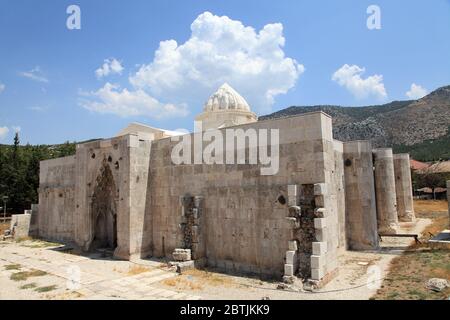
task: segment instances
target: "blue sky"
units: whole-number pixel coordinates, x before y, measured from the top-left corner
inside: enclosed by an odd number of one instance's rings
[[[0,143],[10,143],[15,131],[19,126],[22,143],[57,143],[113,136],[130,122],[136,121],[167,129],[192,128],[193,120],[210,94],[224,81],[228,82],[250,102],[252,108],[260,115],[294,105],[334,104],[353,106],[384,103],[394,100],[406,100],[412,84],[416,85],[409,95],[416,97],[450,83],[450,0],[421,1],[403,0],[393,1],[365,0],[321,1],[233,1],[204,0],[150,1],[89,0],[84,1],[42,0],[0,0]],[[73,3],[81,8],[81,30],[68,30],[66,8]],[[381,11],[381,30],[369,30],[366,25],[368,5],[378,5]],[[115,60],[119,67],[110,65]],[[101,69],[105,63],[110,69]]]

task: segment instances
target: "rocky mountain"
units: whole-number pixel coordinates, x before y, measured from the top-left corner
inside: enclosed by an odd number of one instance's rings
[[[430,141],[442,139],[449,134],[450,120],[450,85],[438,89],[418,100],[402,101],[395,101],[384,105],[355,107],[345,107],[333,105],[305,106],[293,106],[266,116],[260,117],[261,120],[295,115],[320,110],[332,116],[334,128],[334,137],[339,140],[344,141],[363,139],[371,139],[375,147],[392,146],[411,147],[423,144]]]

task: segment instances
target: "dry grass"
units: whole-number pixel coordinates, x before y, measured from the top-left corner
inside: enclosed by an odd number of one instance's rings
[[[234,285],[234,280],[230,277],[213,272],[205,270],[192,269],[183,272],[183,274],[175,278],[166,279],[162,283],[180,290],[202,290],[204,286],[218,286],[225,287]]]
[[[448,205],[447,201],[443,200],[414,200],[414,211],[418,214],[427,214],[435,212],[442,212],[446,213],[448,209]]]
[[[189,279],[181,275],[174,278],[172,278],[166,279],[162,281],[163,284],[179,290],[202,290],[203,288],[197,281]]]
[[[434,248],[424,241],[422,244],[412,244],[405,253],[400,256],[393,259],[390,266],[388,274],[381,287],[372,299],[394,300],[401,299],[418,299],[422,300],[429,299],[447,299],[450,294],[450,287],[441,292],[434,292],[426,288],[426,282],[431,278],[442,278],[450,280],[450,250],[445,248]],[[443,201],[428,201],[420,200],[415,202],[415,210],[418,217],[431,219],[432,223],[422,232],[425,236],[423,240],[429,239],[429,233],[436,234],[446,228],[448,223],[447,202]]]
[[[448,206],[447,201],[441,200],[414,200],[414,209],[417,217],[431,219],[432,223],[422,232],[426,239],[430,238],[430,234],[436,235],[440,232],[448,227],[449,222],[448,220],[449,218],[447,210],[448,210]]]
[[[34,249],[41,248],[56,247],[61,245],[58,243],[50,242],[37,239],[34,239],[30,237],[26,237],[24,238],[20,238],[16,240],[21,246]]]
[[[34,269],[30,271],[24,271],[18,272],[11,274],[10,279],[14,281],[24,281],[31,277],[37,277],[47,275],[47,272],[40,270],[36,270]]]
[[[20,289],[24,290],[29,289],[33,289],[37,287],[36,283],[28,283],[30,284],[26,284],[20,287]]]
[[[6,229],[7,231],[10,227],[10,223],[8,222],[1,222],[0,225],[0,235],[3,235]]]
[[[8,264],[10,265],[5,265],[4,268],[6,270],[20,270],[22,266],[19,264]]]
[[[192,269],[184,272],[183,274],[197,279],[203,283],[208,285],[215,286],[228,286],[233,284],[234,283],[233,279],[227,276],[217,273],[208,271],[206,270]]]
[[[34,289],[36,291],[40,293],[42,293],[52,291],[58,288],[57,287],[56,285],[52,285],[50,286],[38,287]]]
[[[139,265],[131,266],[127,273],[129,275],[135,275],[147,272],[151,270],[149,267],[147,267]]]

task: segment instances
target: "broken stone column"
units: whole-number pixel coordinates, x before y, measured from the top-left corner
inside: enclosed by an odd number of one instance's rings
[[[346,214],[346,222],[347,244],[349,249],[358,250],[377,249],[379,244],[377,225],[377,219],[375,189],[373,173],[373,168],[372,147],[370,141],[353,141],[344,143],[344,151],[343,156],[345,180]]]
[[[375,169],[374,173],[375,181],[375,190],[377,210],[378,228],[378,232],[386,234],[397,233],[398,224],[398,220],[396,200],[396,193],[395,182],[394,165],[392,149],[388,148],[373,149],[374,165]]]
[[[411,222],[415,221],[415,216],[413,206],[412,179],[411,181],[410,161],[409,154],[396,154],[393,156],[394,162],[395,182],[396,192],[397,209],[398,215],[398,220],[402,222]]]

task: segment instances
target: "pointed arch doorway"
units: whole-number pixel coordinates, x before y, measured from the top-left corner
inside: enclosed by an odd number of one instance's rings
[[[93,231],[93,238],[90,246],[90,250],[103,249],[114,250],[117,246],[117,201],[118,197],[113,175],[108,164],[104,163],[98,176],[92,198],[91,209],[92,215],[91,215]]]

